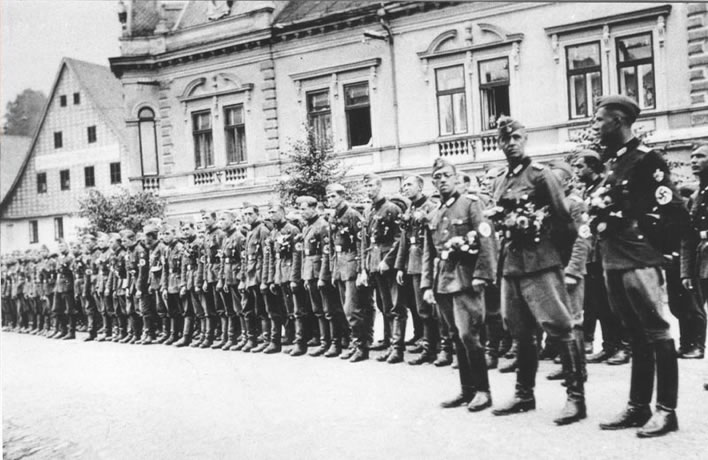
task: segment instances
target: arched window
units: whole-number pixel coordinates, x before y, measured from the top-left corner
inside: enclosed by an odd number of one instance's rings
[[[141,109],[138,114],[139,124],[139,136],[141,159],[142,176],[151,176],[159,174],[159,170],[157,154],[157,142],[155,118],[155,112],[151,109],[146,107]]]

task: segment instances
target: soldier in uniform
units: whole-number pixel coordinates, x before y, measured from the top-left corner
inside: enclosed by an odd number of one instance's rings
[[[156,248],[157,242],[158,227],[148,224],[143,229],[144,242],[139,240],[134,249],[134,257],[137,262],[137,269],[135,277],[135,284],[134,297],[143,324],[142,333],[142,337],[138,343],[144,345],[149,345],[155,343],[155,321],[157,315],[155,301],[155,297],[150,291],[150,272],[151,268],[150,259],[150,252]]]
[[[606,431],[640,426],[638,437],[656,437],[678,429],[676,412],[678,385],[678,366],[675,346],[669,330],[669,323],[664,319],[661,295],[663,252],[669,232],[666,223],[681,225],[687,222],[688,216],[682,199],[672,184],[668,166],[660,154],[646,147],[633,135],[632,126],[640,111],[636,103],[624,96],[606,96],[600,99],[591,127],[607,148],[605,155],[609,168],[601,203],[592,210],[596,217],[593,221],[593,226],[599,234],[602,259],[611,307],[620,315],[630,331],[632,345],[632,366],[629,405],[614,419],[599,426]],[[653,415],[650,407],[655,373],[657,382],[656,410]]]
[[[83,268],[83,284],[80,293],[84,308],[87,321],[87,329],[88,335],[83,341],[92,341],[96,339],[97,335],[97,319],[98,311],[96,301],[93,292],[93,253],[97,250],[96,236],[92,234],[88,234],[83,237],[84,245],[84,250],[81,257]]]
[[[685,341],[691,342],[690,348],[683,353],[683,358],[703,358],[706,338],[706,314],[704,309],[708,296],[708,200],[706,196],[708,192],[708,145],[700,145],[692,151],[690,159],[692,171],[699,180],[698,190],[693,194],[690,200],[690,210],[691,226],[682,241],[681,262],[681,276],[684,287],[694,294],[698,300],[695,304],[691,303],[686,304],[684,309],[679,316],[682,340],[686,336],[691,337]]]
[[[217,220],[217,214],[213,212],[202,211],[202,218],[205,229],[205,235],[203,241],[204,272],[202,288],[203,304],[205,312],[207,327],[207,337],[200,347],[207,348],[212,346],[215,335],[217,316],[221,323],[220,329],[224,330],[228,328],[226,312],[223,303],[223,299],[217,289],[221,261],[219,256],[225,235],[224,231],[220,229]],[[222,348],[226,341],[217,343],[218,348]]]
[[[182,271],[181,262],[182,264],[183,250],[182,243],[178,240],[175,234],[175,229],[172,225],[166,224],[163,228],[163,266],[160,287],[160,295],[166,307],[166,314],[169,319],[170,323],[169,327],[163,327],[163,330],[170,331],[169,337],[164,341],[164,345],[171,345],[179,340],[182,330],[180,296],[180,291]]]
[[[119,233],[111,233],[108,237],[110,251],[108,261],[110,275],[108,279],[110,284],[107,288],[111,296],[111,301],[113,308],[113,315],[116,331],[113,337],[112,341],[122,343],[129,340],[128,335],[128,314],[126,302],[126,292],[128,285],[128,277],[126,265],[126,257],[127,253],[122,244],[122,239]]]
[[[245,207],[243,212],[245,223],[250,227],[246,238],[245,251],[246,261],[242,265],[241,281],[239,287],[243,300],[243,312],[247,327],[248,341],[241,351],[246,352],[261,352],[267,348],[270,342],[271,332],[271,323],[266,311],[261,288],[265,283],[266,277],[264,270],[264,250],[270,231],[259,216],[257,207],[250,205]],[[257,322],[260,318],[263,340],[261,344],[257,344]]]
[[[572,319],[568,309],[569,301],[564,281],[563,269],[568,263],[576,234],[575,224],[565,204],[565,193],[553,174],[544,166],[534,162],[525,153],[527,135],[524,126],[519,122],[510,118],[502,118],[499,122],[498,142],[507,159],[508,169],[495,183],[494,200],[499,211],[495,219],[505,233],[502,248],[501,306],[505,321],[518,344],[516,392],[511,401],[493,411],[495,415],[507,415],[535,409],[534,389],[538,358],[535,333],[538,324],[560,344],[561,358],[566,379],[567,397],[566,405],[554,422],[559,425],[573,423],[586,417],[584,386],[581,361],[583,353],[573,335]]]
[[[170,326],[171,324],[167,306],[161,292],[162,277],[164,270],[166,246],[164,239],[163,225],[160,219],[150,219],[148,223],[155,226],[158,230],[157,237],[157,241],[154,247],[150,249],[150,261],[149,286],[148,291],[154,302],[156,314],[156,322],[154,326],[157,333],[155,342],[161,344],[168,340],[171,331]]]
[[[446,322],[455,342],[462,393],[440,405],[445,408],[457,407],[466,404],[469,411],[476,412],[491,406],[492,402],[485,358],[485,351],[480,339],[480,332],[484,325],[484,289],[487,284],[494,282],[496,271],[496,256],[494,248],[492,227],[483,216],[483,208],[475,195],[460,195],[457,185],[458,179],[456,167],[440,158],[434,162],[432,174],[434,183],[441,196],[441,203],[430,214],[425,235],[422,262],[421,286],[424,301],[429,304],[438,303],[442,320]]]
[[[110,261],[111,253],[109,238],[107,234],[100,232],[97,236],[97,245],[98,249],[93,253],[91,270],[92,274],[91,286],[94,297],[98,306],[98,310],[102,317],[102,329],[103,333],[96,340],[100,342],[113,340],[113,297],[106,295],[106,287],[110,288],[108,285],[110,281],[111,271]]]
[[[584,333],[586,348],[589,343],[591,352],[596,322],[600,322],[603,340],[602,347],[598,352],[587,356],[587,363],[597,363],[606,362],[613,365],[625,364],[629,362],[630,356],[624,328],[618,315],[614,313],[610,307],[604,277],[597,236],[592,235],[586,268],[584,306],[583,316],[584,320]],[[589,206],[595,193],[603,186],[605,179],[605,168],[598,153],[591,150],[583,150],[577,154],[573,164],[576,177],[584,186],[583,196],[586,206]]]
[[[182,248],[180,265],[181,269],[179,290],[180,306],[180,313],[183,319],[183,323],[182,338],[173,344],[179,348],[189,346],[192,341],[192,337],[194,330],[196,313],[196,309],[199,304],[199,296],[196,290],[198,285],[197,280],[197,275],[199,259],[199,249],[200,245],[196,238],[195,230],[193,222],[183,222],[181,225],[181,233],[180,237],[182,244]]]
[[[245,333],[245,325],[243,321],[241,305],[242,299],[238,287],[241,268],[241,252],[244,242],[244,236],[239,230],[233,212],[225,212],[220,215],[220,226],[225,233],[222,241],[219,280],[217,284],[217,289],[222,297],[226,311],[227,327],[224,333],[226,337],[221,349],[238,351],[245,343]],[[242,336],[244,340],[238,340]]]
[[[414,293],[413,300],[422,324],[422,353],[408,362],[412,365],[418,365],[428,362],[433,363],[436,358],[438,335],[438,326],[433,305],[424,301],[421,287],[422,261],[425,232],[429,216],[435,207],[432,201],[422,192],[424,184],[423,178],[419,176],[408,176],[404,181],[402,187],[403,194],[410,200],[411,204],[407,211],[403,213],[400,219],[401,234],[399,238],[397,255],[395,265],[397,283],[401,286],[410,285]]]
[[[383,195],[381,177],[373,174],[369,174],[364,177],[364,187],[373,204],[364,220],[361,242],[361,250],[362,270],[359,276],[359,284],[368,285],[370,281],[376,295],[376,303],[391,331],[391,345],[387,352],[376,359],[380,361],[386,361],[392,364],[402,362],[405,348],[405,336],[407,316],[407,308],[403,301],[403,296],[396,281],[395,260],[397,251],[396,245],[400,232],[398,222],[402,210]]]
[[[338,293],[340,302],[349,326],[344,325],[351,335],[350,347],[340,355],[342,359],[351,359],[358,353],[359,357],[363,357],[371,339],[371,333],[370,326],[373,322],[373,293],[370,287],[356,284],[356,279],[362,268],[362,260],[359,252],[361,231],[363,224],[363,216],[346,202],[345,197],[346,189],[340,184],[331,184],[325,189],[329,208],[334,210],[334,215],[330,227],[329,246],[329,253],[332,276],[332,282]],[[336,326],[338,319],[334,318],[333,326]],[[337,350],[330,353],[324,355],[334,355]]]
[[[74,277],[71,269],[73,262],[73,257],[69,252],[68,244],[62,240],[58,244],[59,252],[59,256],[57,260],[56,284],[55,285],[53,311],[56,316],[61,329],[61,333],[53,338],[70,340],[75,338],[75,328],[76,326],[74,312],[75,308],[74,301]]]

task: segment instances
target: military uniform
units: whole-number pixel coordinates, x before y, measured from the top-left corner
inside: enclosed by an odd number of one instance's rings
[[[156,311],[155,300],[155,296],[151,294],[149,290],[150,280],[150,249],[140,242],[135,246],[134,253],[134,257],[137,264],[135,277],[134,292],[135,301],[143,324],[141,344],[150,344],[154,342]]]
[[[66,254],[60,254],[57,260],[57,272],[54,296],[53,312],[56,316],[63,331],[54,338],[71,338],[75,337],[75,323],[74,312],[75,308],[74,301],[74,279],[71,267],[73,263],[73,256]]]
[[[473,287],[473,279],[493,283],[497,272],[492,226],[484,219],[481,205],[476,197],[462,196],[455,192],[430,213],[425,236],[422,259],[421,290],[431,289],[439,306],[443,321],[447,324],[455,342],[462,391],[463,401],[471,404],[470,410],[481,410],[491,404],[484,348],[480,341],[480,332],[484,326],[484,316],[485,312],[483,287]],[[453,246],[454,242],[460,240],[460,245]],[[479,400],[473,402],[479,392]]]
[[[167,245],[160,239],[150,251],[150,265],[149,286],[148,291],[154,300],[157,322],[155,326],[159,333],[157,339],[157,343],[163,343],[168,340],[171,332],[171,326],[169,309],[161,294],[162,284],[162,280],[165,270]]]
[[[206,340],[202,345],[203,348],[212,346],[216,327],[216,319],[218,316],[221,320],[222,326],[226,326],[226,310],[223,303],[223,299],[217,289],[217,285],[219,278],[220,264],[220,260],[219,256],[225,235],[223,231],[214,225],[208,229],[203,240],[203,251],[204,263],[203,268],[204,272],[203,279],[206,284],[206,289],[202,289],[203,303],[207,325],[207,336]]]
[[[109,261],[110,277],[110,289],[116,326],[116,334],[115,341],[127,341],[128,333],[128,314],[126,294],[128,283],[128,276],[126,264],[126,258],[127,252],[122,245],[115,250],[111,250]]]
[[[245,237],[240,230],[232,227],[228,229],[222,244],[221,255],[220,278],[223,284],[224,294],[230,297],[230,301],[226,303],[228,323],[228,341],[223,345],[222,349],[240,350],[246,344],[246,328],[242,308],[242,297],[238,287],[241,280],[241,257],[245,242]]]
[[[266,311],[263,296],[261,292],[261,284],[264,284],[267,277],[264,260],[265,247],[270,231],[262,221],[258,220],[252,224],[246,238],[245,251],[245,262],[242,262],[242,277],[245,289],[244,294],[243,309],[248,331],[248,342],[241,350],[246,352],[255,351],[253,352],[263,351],[269,344],[271,337],[271,323]],[[257,319],[260,319],[262,332],[264,340],[263,344],[257,345]]]
[[[165,345],[170,345],[178,341],[182,331],[180,296],[180,292],[182,283],[182,261],[184,249],[183,244],[175,239],[169,244],[164,244],[163,253],[163,259],[164,261],[160,285],[160,292],[166,294],[167,299],[166,306],[166,314],[170,323],[169,327],[162,329],[171,332],[164,342]]]
[[[200,256],[200,243],[194,238],[183,241],[180,265],[181,269],[180,282],[180,312],[184,322],[181,339],[175,343],[175,346],[180,347],[188,346],[192,341],[192,337],[196,319],[196,310],[200,304],[199,296],[196,291],[198,274],[198,267]]]
[[[414,302],[423,325],[423,352],[420,357],[413,360],[410,364],[418,364],[435,359],[438,339],[438,326],[434,311],[434,307],[423,300],[423,292],[421,284],[423,250],[428,220],[436,205],[427,197],[422,195],[417,201],[413,202],[406,212],[400,218],[401,233],[399,238],[395,269],[404,272],[405,284],[411,286],[414,294]]]
[[[368,273],[376,295],[376,303],[384,318],[384,322],[391,330],[391,348],[387,354],[395,350],[398,355],[405,349],[405,333],[407,317],[407,307],[405,303],[404,293],[395,280],[395,260],[397,251],[396,244],[400,231],[398,221],[402,210],[395,204],[384,197],[373,204],[364,220],[361,244],[361,255],[363,269]],[[379,264],[383,261],[388,265],[389,269],[383,272],[379,272]]]

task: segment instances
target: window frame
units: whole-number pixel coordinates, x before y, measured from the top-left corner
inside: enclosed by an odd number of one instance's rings
[[[54,150],[63,148],[63,132],[61,131],[57,131],[53,133],[54,146]]]
[[[305,95],[305,100],[307,116],[307,122],[308,126],[313,132],[318,147],[328,151],[331,151],[334,147],[334,134],[332,102],[331,97],[331,92],[329,88],[320,88],[307,91]],[[314,125],[313,120],[321,118],[324,118],[325,114],[329,116],[329,138],[324,140],[319,137]],[[328,109],[326,110],[313,111],[311,102],[311,98],[319,94],[327,94]]]
[[[121,163],[119,162],[113,162],[109,164],[109,168],[110,184],[114,185],[122,183],[122,178]],[[113,169],[117,164],[117,173],[118,181],[114,180],[116,175],[114,173],[114,169]]]
[[[97,141],[97,129],[96,125],[92,125],[87,127],[87,140],[89,144],[96,143]]]
[[[580,43],[569,43],[564,46],[565,52],[565,62],[567,93],[568,116],[570,120],[580,120],[586,118],[592,117],[594,110],[594,101],[589,101],[592,105],[592,110],[587,106],[586,111],[587,115],[573,117],[572,114],[573,101],[571,99],[571,87],[570,82],[571,76],[580,75],[584,75],[586,84],[585,88],[587,92],[587,74],[598,72],[600,73],[601,95],[604,94],[604,79],[602,56],[602,43],[599,39]],[[574,69],[570,69],[570,62],[568,54],[570,48],[585,46],[596,44],[598,47],[598,59],[599,65],[590,68]]]
[[[73,104],[76,105],[80,105],[81,100],[80,93],[81,92],[74,92],[73,95]]]
[[[36,174],[37,194],[45,194],[48,192],[47,173],[45,172],[40,172]],[[40,188],[40,184],[43,184],[44,188],[42,189]],[[40,178],[41,176],[42,180],[40,182]]]
[[[223,107],[223,122],[226,159],[227,165],[243,164],[248,162],[246,138],[245,117],[246,112],[243,103],[239,103],[237,104],[231,104]],[[236,158],[236,161],[231,161],[229,147],[229,135],[232,130],[240,141],[241,148],[241,159]],[[237,109],[241,111],[241,123],[229,125],[227,114],[229,110],[233,110]],[[243,135],[239,136],[239,128],[242,132]]]
[[[54,235],[55,241],[58,241],[64,238],[64,234],[63,217],[61,216],[57,216],[59,217],[54,217],[53,221],[54,223]]]
[[[68,99],[66,95],[60,95],[59,98],[60,107],[66,107],[68,103]]]
[[[63,169],[65,170],[60,170],[60,191],[67,191],[71,189],[70,182],[71,184],[70,174],[70,170],[68,169]],[[64,186],[64,178],[63,176],[65,172],[66,174],[66,180],[67,184],[65,188]]]
[[[653,106],[649,107],[644,106],[638,94],[636,100],[641,110],[656,110],[658,105],[657,100],[656,71],[655,59],[656,55],[654,47],[654,34],[652,30],[648,30],[614,37],[615,67],[617,78],[617,93],[630,97],[622,93],[622,74],[621,69],[630,67],[634,68],[637,81],[637,90],[639,91],[641,82],[638,68],[643,65],[650,64],[652,73],[653,95]],[[649,48],[651,52],[651,57],[622,63],[620,60],[619,44],[620,40],[625,40],[643,36],[649,36]]]
[[[93,166],[88,166],[84,167],[84,178],[85,188],[89,188],[94,187],[96,186],[95,177],[95,167]],[[91,179],[89,182],[89,178]],[[88,183],[91,182],[90,184]]]
[[[146,177],[150,177],[159,176],[159,166],[160,168],[159,160],[158,145],[155,112],[151,107],[146,106],[139,109],[138,114],[138,144],[140,156],[141,176]],[[143,152],[143,124],[149,124],[154,140],[155,164],[155,174],[146,174],[144,160],[145,152]],[[142,116],[142,113],[147,110],[152,114],[148,117]]]
[[[437,111],[438,133],[438,137],[457,136],[464,135],[470,132],[469,124],[470,122],[468,102],[466,69],[464,63],[458,63],[434,68],[435,90],[435,98]],[[458,88],[443,90],[438,90],[438,71],[450,69],[456,67],[460,67],[462,71],[463,86]],[[440,107],[440,96],[450,96],[450,103],[453,113],[452,119],[453,127],[452,132],[443,134]],[[465,106],[465,130],[459,132],[455,130],[454,103],[454,94],[461,94],[463,95],[463,99]]]
[[[367,147],[373,138],[373,129],[371,103],[371,86],[368,80],[362,80],[362,81],[347,83],[342,86],[342,91],[344,98],[344,112],[347,131],[347,145],[348,149],[361,148]],[[352,138],[350,122],[350,112],[354,110],[364,109],[362,108],[368,108],[369,112],[369,128],[370,134],[368,143],[354,146],[352,143]],[[366,103],[354,104],[350,106],[347,103],[347,89],[354,86],[363,86],[365,85],[367,89],[367,97],[368,101]]]
[[[511,60],[509,55],[505,54],[504,55],[490,56],[476,60],[477,74],[477,84],[479,93],[480,123],[481,132],[491,131],[497,128],[491,128],[485,125],[485,120],[489,117],[485,112],[487,107],[485,107],[483,94],[486,90],[494,88],[503,87],[507,87],[507,94],[509,110],[511,112],[511,80],[512,76],[511,67]],[[486,62],[505,60],[507,64],[508,78],[503,82],[483,83],[481,68]],[[511,113],[507,113],[506,116],[511,116]],[[496,117],[500,117],[498,113]]]
[[[29,220],[29,240],[30,244],[35,244],[39,242],[38,220]]]
[[[211,109],[203,109],[191,112],[192,130],[193,150],[195,165],[195,170],[215,168],[215,158],[213,129],[214,127]],[[197,151],[198,147],[197,136],[205,135],[205,133],[209,135],[211,139],[210,143],[211,147],[211,165],[206,164],[206,158],[202,159],[201,155],[199,155],[199,162],[197,162]],[[198,116],[207,114],[210,120],[209,129],[197,129],[195,121]],[[205,164],[201,164],[203,159]]]

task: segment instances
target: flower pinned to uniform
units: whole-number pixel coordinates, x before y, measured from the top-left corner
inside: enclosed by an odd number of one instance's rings
[[[525,245],[539,243],[542,235],[549,231],[549,219],[550,215],[548,206],[537,208],[534,202],[529,199],[529,195],[525,194],[518,200],[507,199],[501,200],[498,205],[485,214],[494,223],[495,227],[499,229],[503,237],[517,244]]]
[[[302,251],[303,247],[303,244],[301,242],[297,242],[295,245],[295,249],[298,251]]]
[[[454,236],[445,242],[443,251],[441,253],[441,260],[449,260],[455,257],[460,258],[464,256],[475,255],[479,253],[479,240],[477,232],[473,230],[469,232],[464,236]]]
[[[653,177],[656,182],[661,182],[663,181],[665,177],[665,173],[661,169],[657,168],[655,172],[653,173]]]

